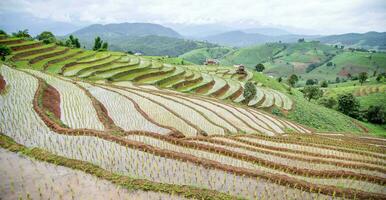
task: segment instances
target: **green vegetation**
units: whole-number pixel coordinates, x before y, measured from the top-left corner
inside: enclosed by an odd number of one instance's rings
[[[184,59],[195,64],[203,64],[206,60],[207,59],[220,59],[226,55],[235,50],[229,47],[214,47],[212,48],[202,48],[193,50],[188,52],[184,54],[179,56],[179,57]]]
[[[11,49],[7,46],[3,45],[0,45],[0,56],[2,61],[5,61],[6,57],[7,56],[11,54],[12,53]]]
[[[304,99],[302,93],[295,90],[293,90],[293,97],[296,103],[295,107],[287,116],[288,118],[293,120],[299,123],[312,127],[320,131],[346,132],[350,132],[357,133],[363,132],[363,130],[358,127],[353,123],[351,118],[337,111],[323,107],[308,101]]]

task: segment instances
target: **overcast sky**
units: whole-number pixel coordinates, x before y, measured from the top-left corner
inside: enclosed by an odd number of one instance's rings
[[[288,27],[312,30],[320,34],[328,34],[354,32],[381,31],[386,31],[386,0],[265,0],[148,0],[0,0],[0,14],[19,12],[32,15],[39,18],[76,24],[135,22],[150,22],[164,24],[176,23],[181,24],[206,24],[217,23],[229,26],[248,28],[259,26]]]

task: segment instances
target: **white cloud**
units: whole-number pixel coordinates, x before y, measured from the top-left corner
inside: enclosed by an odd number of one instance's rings
[[[99,23],[132,22],[176,23],[199,24],[218,23],[237,26],[250,26],[263,25],[311,29],[323,34],[350,32],[364,32],[372,30],[381,31],[386,31],[386,0],[277,0],[269,0],[265,1],[259,0],[145,0],[24,0],[1,0],[0,5],[0,12],[15,11],[26,12],[40,18],[49,18],[58,21],[77,23]]]

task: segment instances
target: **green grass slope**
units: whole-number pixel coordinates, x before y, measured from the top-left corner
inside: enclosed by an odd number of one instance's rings
[[[207,58],[214,59],[220,59],[226,55],[233,51],[233,49],[229,47],[215,47],[213,48],[206,48],[196,49],[188,52],[184,54],[179,56],[181,58],[190,62],[197,64],[203,64],[203,62],[205,62]]]
[[[329,61],[334,65],[328,66],[325,64],[310,72],[307,76],[309,78],[329,80],[333,81],[338,77],[343,78],[347,78],[347,74],[356,75],[361,72],[368,72],[372,73],[373,71],[382,72],[386,72],[386,53],[378,53],[360,52],[356,52],[346,51],[337,55]]]
[[[221,63],[224,65],[243,64],[247,67],[252,68],[257,64],[269,61],[273,57],[277,54],[284,50],[286,45],[285,44],[275,43],[266,43],[268,44],[254,46],[243,48],[240,49],[229,54],[228,54],[221,59]]]

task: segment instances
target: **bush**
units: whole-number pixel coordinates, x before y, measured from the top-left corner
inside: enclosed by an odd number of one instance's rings
[[[321,84],[321,87],[326,88],[328,87],[328,83],[325,81],[324,80]]]
[[[5,56],[9,55],[13,52],[11,50],[8,46],[2,45],[0,45],[0,57],[2,61],[5,61]]]
[[[261,72],[264,71],[265,67],[262,63],[260,63],[256,65],[255,68],[257,72]]]
[[[336,99],[332,97],[328,98],[323,98],[319,99],[318,103],[321,105],[323,105],[325,107],[329,108],[333,108],[337,103]]]
[[[36,37],[36,39],[37,39],[41,41],[43,41],[44,44],[55,43],[56,41],[56,39],[53,33],[48,31],[45,31],[43,32]]]
[[[379,105],[375,106],[370,106],[365,115],[366,115],[366,120],[367,118],[368,122],[379,124],[384,124],[386,123],[386,119],[385,108],[382,106],[378,106]]]
[[[255,85],[251,82],[246,82],[244,88],[245,88],[244,91],[243,95],[245,99],[245,103],[247,103],[251,100],[253,99],[256,94],[256,89]]]
[[[312,79],[308,79],[306,82],[306,85],[312,85],[316,84],[316,81]]]
[[[302,91],[304,95],[304,96],[309,102],[312,99],[317,99],[321,97],[323,93],[318,86],[306,86]]]
[[[359,111],[360,105],[359,101],[350,93],[346,93],[348,94],[339,95],[338,98],[338,110],[344,114],[345,114],[352,117],[357,119],[361,117],[361,115]]]

